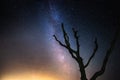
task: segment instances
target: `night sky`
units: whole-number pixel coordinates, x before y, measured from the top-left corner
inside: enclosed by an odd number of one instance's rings
[[[112,1],[106,2],[103,0],[97,0],[93,2],[92,1],[68,0],[1,0],[0,3],[0,80],[80,80],[79,69],[78,65],[74,59],[70,55],[66,49],[62,47],[54,40],[53,35],[55,34],[63,43],[63,37],[61,27],[61,23],[64,23],[65,28],[70,37],[72,46],[75,50],[75,43],[71,29],[74,28],[79,31],[80,39],[80,48],[81,54],[84,59],[85,64],[92,53],[94,46],[94,40],[96,36],[98,38],[98,42],[99,48],[97,52],[95,57],[87,69],[87,73],[88,79],[98,70],[100,69],[106,50],[108,49],[113,38],[116,30],[120,26],[119,17],[119,6],[118,2]],[[120,68],[120,64],[119,60],[120,56],[120,34],[116,44],[113,53],[110,58],[108,62],[107,68],[104,74],[96,80],[119,80]]]

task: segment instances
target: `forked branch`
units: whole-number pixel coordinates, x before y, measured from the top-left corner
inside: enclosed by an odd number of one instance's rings
[[[94,74],[91,78],[90,80],[96,80],[96,78],[98,78],[100,76],[105,72],[106,66],[108,62],[108,60],[112,52],[115,45],[115,43],[117,39],[119,34],[119,30],[117,30],[115,34],[115,36],[111,43],[110,47],[107,51],[103,61],[101,69]]]
[[[53,35],[55,39],[60,45],[64,47],[68,50],[70,55],[71,55],[73,59],[75,59],[79,66],[81,76],[80,80],[88,80],[86,75],[86,73],[85,68],[89,65],[91,61],[94,57],[98,49],[98,44],[97,39],[96,37],[94,43],[95,45],[95,46],[92,54],[85,65],[84,66],[83,60],[80,54],[79,55],[80,51],[79,37],[77,33],[79,32],[74,29],[72,29],[74,36],[75,41],[76,43],[76,47],[77,49],[76,50],[72,49],[70,44],[69,37],[64,28],[63,22],[62,25],[62,29],[63,33],[64,41],[65,44],[64,44],[60,41],[59,41],[55,35]],[[110,45],[110,47],[107,51],[105,57],[104,57],[102,65],[99,71],[95,72],[95,73],[89,80],[94,80],[95,80],[105,72],[106,66],[108,62],[108,60],[112,52],[115,45],[115,43],[118,37],[120,30],[119,32],[119,28],[117,32],[116,30],[115,36]]]
[[[95,55],[98,49],[98,45],[97,38],[95,38],[94,45],[95,43],[95,47],[93,52],[86,65],[85,64],[85,69],[87,67]]]
[[[68,49],[69,52],[74,59],[77,60],[76,55],[75,53],[77,52],[73,49],[72,49],[69,41],[69,37],[64,28],[64,25],[62,23],[62,29],[65,43],[64,45],[61,41],[60,42],[54,34],[53,36],[58,43],[62,46]]]
[[[79,32],[77,31],[73,28],[72,28],[75,40],[76,40],[76,45],[77,49],[76,54],[78,56],[80,56],[80,46],[79,41],[79,37],[77,33]]]

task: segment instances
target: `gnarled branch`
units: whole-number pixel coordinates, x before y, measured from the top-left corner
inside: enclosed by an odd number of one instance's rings
[[[77,50],[72,49],[70,44],[69,37],[64,28],[63,22],[62,24],[62,28],[64,40],[65,44],[64,44],[60,41],[59,41],[55,35],[53,35],[56,41],[62,46],[66,48],[69,52],[69,53],[72,57],[72,58],[76,60],[79,66],[81,76],[81,80],[88,80],[87,77],[86,78],[86,73],[85,68],[88,66],[95,55],[98,49],[98,43],[96,37],[95,39],[95,43],[94,41],[95,46],[92,54],[88,60],[89,61],[85,64],[87,65],[84,65],[83,60],[80,54],[79,55],[80,51],[80,48],[79,50],[80,45],[79,42],[79,38],[77,34],[78,31],[74,30],[76,29],[72,29],[73,31],[74,37],[76,42],[76,46]],[[108,63],[108,60],[112,52],[116,41],[120,31],[118,31],[120,30],[116,31],[115,36],[111,43],[110,47],[107,51],[105,57],[104,57],[102,65],[99,71],[95,72],[95,73],[89,80],[96,80],[97,78],[98,77],[102,75],[105,71],[107,63]]]
[[[77,34],[79,32],[77,31],[73,28],[72,28],[74,35],[74,37],[76,41],[76,46],[77,48],[76,55],[79,56],[81,55],[79,54],[80,52],[80,49],[79,38]]]
[[[69,41],[69,37],[64,28],[63,22],[62,24],[62,28],[63,34],[65,45],[60,42],[54,34],[54,36],[55,40],[62,46],[66,48],[67,48],[67,49],[74,60],[75,59],[77,61],[80,68],[81,78],[81,80],[87,80],[86,74],[83,62],[82,57],[79,56],[79,47],[80,47],[78,38],[77,31],[76,31],[73,29],[74,36],[76,40],[76,45],[77,43],[76,47],[77,45],[77,50],[72,49]]]
[[[110,47],[107,51],[103,61],[101,69],[94,74],[91,78],[90,80],[96,80],[96,78],[98,78],[100,76],[105,72],[106,66],[108,62],[108,60],[112,52],[115,45],[115,43],[117,39],[119,34],[119,30],[117,30],[115,34],[115,36],[111,43]]]
[[[62,24],[62,28],[64,39],[65,43],[64,45],[61,41],[60,42],[54,34],[53,36],[58,43],[62,46],[68,49],[69,52],[74,59],[77,60],[75,52],[76,54],[76,51],[71,48],[69,40],[69,37],[66,32],[64,28],[63,22]]]

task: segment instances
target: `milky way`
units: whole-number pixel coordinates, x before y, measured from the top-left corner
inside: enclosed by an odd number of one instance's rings
[[[97,54],[88,68],[86,69],[88,78],[96,71],[100,69],[101,63],[103,58],[105,54],[104,54],[106,50],[109,46],[109,44],[113,37],[113,35],[116,29],[117,23],[116,16],[118,15],[114,15],[114,13],[115,9],[110,6],[106,6],[106,2],[98,0],[95,2],[88,1],[88,2],[84,1],[64,0],[23,0],[17,1],[19,0],[0,0],[3,2],[0,2],[1,6],[0,7],[1,11],[0,20],[0,53],[0,80],[8,80],[6,79],[14,80],[18,80],[17,77],[27,80],[29,76],[29,80],[35,80],[33,79],[40,80],[42,79],[47,80],[80,80],[80,75],[78,65],[68,52],[67,49],[64,48],[57,43],[53,37],[54,33],[57,36],[60,41],[64,43],[63,35],[62,32],[61,27],[61,23],[64,23],[65,29],[68,34],[70,38],[71,47],[74,49],[76,48],[75,42],[71,28],[75,27],[74,28],[79,31],[78,34],[80,37],[80,51],[81,55],[84,59],[84,63],[87,63],[86,62],[92,53],[94,46],[94,40],[96,36],[98,38],[99,48]],[[116,48],[112,57],[111,58],[111,62],[109,62],[108,69],[106,70],[106,74],[98,79],[99,80],[112,80],[114,79],[113,75],[117,77],[119,78],[119,74],[115,72],[120,71],[119,67],[119,46],[117,43],[117,48]],[[117,78],[115,79],[118,80]]]
[[[26,75],[32,75],[34,70],[36,72],[34,73],[39,73],[39,75],[49,74],[58,76],[59,77],[63,77],[60,79],[65,80],[73,80],[74,78],[78,78],[79,80],[79,75],[78,77],[79,72],[76,64],[66,50],[59,45],[54,39],[53,36],[54,34],[59,35],[60,40],[62,37],[60,30],[62,18],[61,20],[59,10],[57,10],[57,6],[52,2],[49,1],[48,3],[48,7],[46,10],[46,11],[38,11],[38,15],[37,15],[33,17],[38,17],[35,21],[31,21],[33,16],[31,16],[30,15],[31,19],[30,22],[26,22],[29,21],[28,17],[26,16],[28,13],[31,15],[29,12],[29,10],[23,10],[22,17],[19,17],[21,14],[20,15],[18,14],[16,24],[10,32],[12,34],[8,35],[10,34],[4,32],[5,35],[6,36],[1,39],[1,52],[3,56],[3,66],[4,66],[3,70],[1,74],[3,75],[1,78],[2,80],[9,79],[7,78],[12,79],[12,76],[13,76],[14,79],[16,79],[13,75],[19,76],[22,78],[19,73],[19,72],[23,74],[26,73]],[[22,20],[28,20],[26,21],[22,23]],[[13,26],[12,24],[9,24],[9,26]],[[16,27],[16,26],[20,26],[21,27]],[[22,10],[21,8],[20,12]],[[40,15],[44,14],[43,15],[43,16]],[[39,10],[39,6],[38,9]]]

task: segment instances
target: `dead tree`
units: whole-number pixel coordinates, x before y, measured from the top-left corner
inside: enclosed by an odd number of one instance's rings
[[[85,65],[83,62],[83,58],[81,56],[80,49],[80,45],[79,40],[78,31],[76,31],[73,27],[72,29],[74,36],[74,37],[76,44],[76,48],[78,49],[75,50],[71,48],[71,43],[70,45],[69,37],[64,28],[63,22],[61,26],[62,28],[64,40],[65,43],[63,43],[59,40],[58,39],[55,35],[53,35],[55,39],[60,45],[68,50],[73,59],[75,59],[79,66],[81,76],[80,80],[88,80],[86,74],[85,68],[87,68],[91,61],[94,57],[98,49],[98,44],[97,39],[96,37],[94,43],[95,45],[95,46],[92,54]],[[119,33],[119,31],[116,31],[115,35],[108,50],[107,51],[105,56],[103,60],[102,66],[101,66],[100,70],[99,70],[96,72],[94,74],[90,79],[91,80],[96,80],[99,76],[103,75],[104,71],[105,73],[106,66],[108,62],[110,56],[112,52],[116,41]]]

